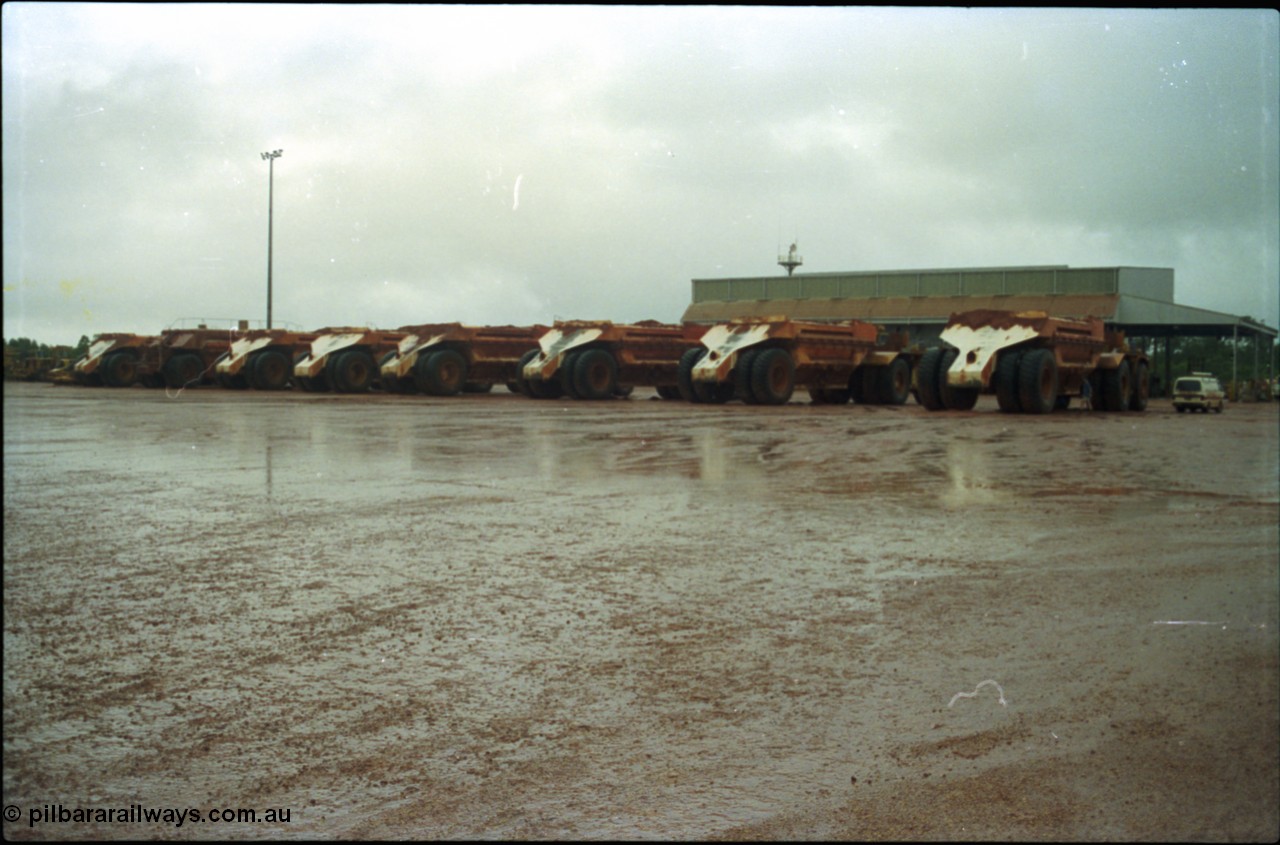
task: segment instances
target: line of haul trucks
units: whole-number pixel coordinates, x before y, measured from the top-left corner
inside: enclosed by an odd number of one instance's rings
[[[953,314],[940,335],[940,345],[926,350],[910,345],[907,336],[861,321],[826,323],[774,318],[732,320],[715,325],[559,321],[550,326],[468,326],[457,323],[411,325],[392,331],[337,326],[316,331],[173,329],[156,336],[105,333],[95,338],[87,355],[72,365],[72,380],[86,385],[184,388],[204,383],[243,389],[402,393],[441,396],[490,391],[496,383],[534,399],[602,400],[627,396],[636,387],[652,387],[662,399],[714,404],[737,400],[749,404],[780,405],[804,388],[814,404],[902,404],[912,395],[929,411],[972,409],[981,394],[994,394],[1001,412],[1041,414],[1066,408],[1074,397],[1088,395],[1095,410],[1144,411],[1149,393],[1149,361],[1144,353],[1129,349],[1121,332],[1108,330],[1101,319],[1053,317],[1041,312],[979,310]]]

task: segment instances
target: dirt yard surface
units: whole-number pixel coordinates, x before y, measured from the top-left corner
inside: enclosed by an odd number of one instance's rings
[[[97,389],[4,384],[4,836],[8,839],[126,838],[949,839],[1276,841],[1280,803],[1280,415],[1278,405],[1230,405],[1222,415],[1180,415],[1156,399],[1145,414],[1068,411],[1041,417],[1001,415],[987,398],[971,413],[931,414],[918,407],[690,405],[637,394],[620,402],[535,401],[503,392],[454,398]],[[200,822],[119,820],[133,810],[197,809]],[[260,821],[212,822],[212,809],[255,809]]]

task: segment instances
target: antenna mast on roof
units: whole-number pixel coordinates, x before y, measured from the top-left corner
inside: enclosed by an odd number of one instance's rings
[[[788,252],[784,255],[779,255],[778,264],[786,269],[789,276],[793,275],[795,269],[803,264],[803,260],[798,251],[797,245],[794,241],[790,246]]]

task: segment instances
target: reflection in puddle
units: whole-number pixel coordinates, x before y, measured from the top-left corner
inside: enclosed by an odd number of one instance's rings
[[[637,476],[671,476],[698,480],[710,486],[731,485],[738,491],[764,485],[766,468],[748,444],[738,443],[724,431],[712,428],[682,434],[612,435],[601,436],[569,431],[561,427],[539,425],[528,427],[527,460],[539,479],[550,482],[606,480],[610,478]]]
[[[723,433],[715,430],[702,430],[696,437],[698,452],[698,477],[704,482],[714,486],[730,484],[739,492],[748,489],[763,487],[765,480],[764,468],[757,457],[746,458],[743,449],[736,449],[727,443]]]
[[[988,457],[980,445],[973,443],[953,442],[948,444],[946,456],[946,468],[950,486],[939,496],[947,508],[957,508],[994,503],[1006,499],[1008,494],[996,488],[990,470]]]
[[[265,441],[265,492],[268,503],[273,502],[273,455],[271,438],[268,436]]]

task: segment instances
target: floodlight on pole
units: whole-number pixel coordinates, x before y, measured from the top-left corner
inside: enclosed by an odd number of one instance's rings
[[[266,328],[272,328],[272,252],[273,230],[273,178],[274,160],[282,155],[283,150],[278,149],[273,151],[261,153],[261,159],[269,161],[269,204],[268,227],[268,261],[267,284],[267,305]]]

